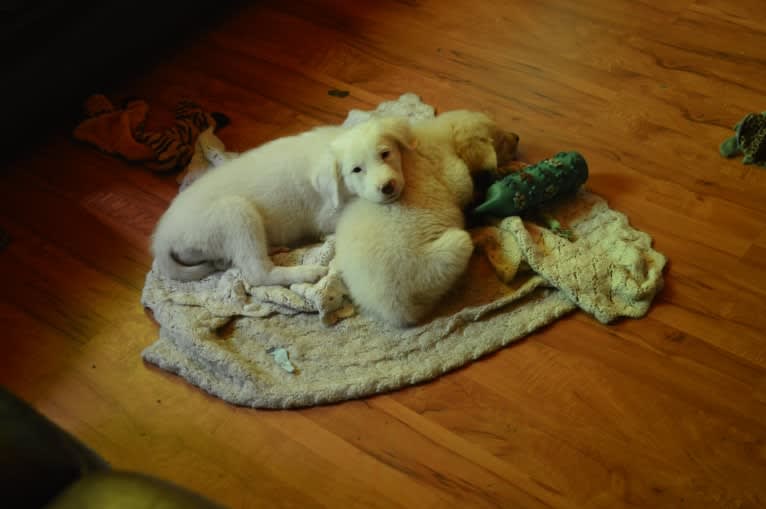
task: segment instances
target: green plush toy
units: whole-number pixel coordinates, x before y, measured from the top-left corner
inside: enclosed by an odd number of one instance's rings
[[[577,152],[561,152],[550,158],[507,175],[489,186],[484,202],[474,209],[474,214],[501,217],[517,215],[552,199],[576,191],[588,179],[588,166],[583,156]]]
[[[735,127],[735,136],[731,137],[723,142],[720,146],[719,150],[721,155],[725,157],[732,157],[738,154],[743,153],[743,164],[756,164],[760,166],[766,166],[766,112],[758,114],[756,113],[751,113],[745,116]]]

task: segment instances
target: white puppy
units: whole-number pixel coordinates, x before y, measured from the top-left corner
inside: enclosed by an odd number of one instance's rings
[[[269,258],[269,248],[290,246],[333,232],[342,207],[351,196],[358,196],[371,202],[388,203],[398,198],[404,186],[398,145],[409,139],[409,125],[405,119],[377,119],[350,128],[324,127],[270,142],[248,152],[203,176],[176,197],[158,223],[153,237],[152,250],[161,272],[170,278],[182,280],[200,279],[215,271],[234,266],[241,270],[244,278],[250,285],[282,285],[316,281],[328,271],[324,266],[276,267]],[[341,169],[338,161],[347,149],[360,155],[353,166]],[[344,140],[341,147],[333,143],[342,133]]]
[[[412,325],[421,320],[448,291],[465,271],[473,250],[471,238],[464,228],[463,208],[471,202],[473,191],[472,172],[497,169],[498,157],[510,159],[515,152],[518,136],[498,130],[494,123],[483,114],[465,111],[452,111],[413,125],[412,132],[416,140],[416,149],[402,152],[402,168],[407,184],[398,201],[385,205],[359,200],[348,205],[342,214],[336,230],[336,264],[348,288],[353,301],[362,309],[398,326]],[[344,168],[365,155],[348,149],[341,163]],[[342,146],[345,142],[342,136],[335,142]]]

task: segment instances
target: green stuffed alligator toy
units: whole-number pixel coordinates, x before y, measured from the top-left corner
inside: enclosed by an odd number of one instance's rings
[[[583,156],[577,152],[561,152],[550,158],[507,175],[489,186],[485,200],[473,210],[474,214],[501,217],[517,215],[553,199],[576,191],[588,179],[588,166]]]

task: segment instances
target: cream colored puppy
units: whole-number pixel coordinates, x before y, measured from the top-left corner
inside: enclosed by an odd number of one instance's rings
[[[177,196],[160,220],[153,236],[152,249],[160,271],[170,278],[182,280],[200,279],[216,271],[235,266],[241,270],[244,278],[250,285],[287,285],[318,280],[328,271],[324,266],[276,267],[269,258],[269,248],[291,246],[333,232],[342,207],[353,195],[374,203],[389,203],[398,198],[404,186],[398,147],[409,139],[409,126],[405,119],[369,120],[351,128],[325,127],[269,142],[206,174]],[[339,161],[346,158],[347,149],[361,155],[352,167],[339,165]],[[343,143],[335,143],[341,135]]]
[[[466,111],[452,111],[413,125],[412,132],[416,141],[416,149],[402,152],[402,170],[407,183],[399,200],[388,205],[358,199],[348,205],[342,214],[336,231],[336,264],[348,288],[353,301],[363,310],[397,326],[413,325],[423,318],[448,291],[465,271],[473,250],[471,238],[464,228],[463,210],[471,201],[473,193],[472,171],[496,169],[498,162],[496,148],[509,157],[515,152],[518,136],[499,131],[493,122],[483,114]],[[341,168],[355,165],[367,155],[363,152],[345,150],[341,159]],[[344,146],[344,139],[340,137],[337,144]]]

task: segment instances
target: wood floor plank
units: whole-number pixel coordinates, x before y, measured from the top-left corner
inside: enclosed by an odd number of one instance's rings
[[[357,442],[357,446],[379,461],[407,474],[411,478],[440,490],[453,501],[454,506],[495,507],[507,504],[528,507],[569,506],[565,500],[536,485],[525,484],[523,488],[517,484],[523,474],[483,453],[455,440],[453,436],[437,428],[430,430],[427,424],[413,417],[405,410],[385,402],[384,397],[355,405],[354,417],[347,412],[323,412],[313,419],[330,432],[342,436],[350,432],[353,425],[352,420],[360,416],[366,420],[369,431],[377,437],[375,441]],[[429,453],[426,457],[419,452],[427,448]]]

